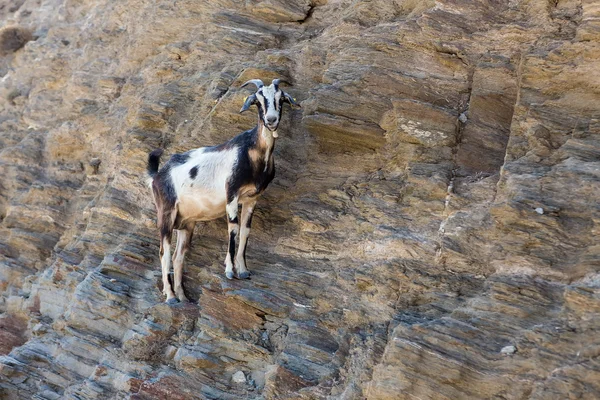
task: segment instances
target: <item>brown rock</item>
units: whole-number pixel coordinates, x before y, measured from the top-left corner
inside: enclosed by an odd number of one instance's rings
[[[0,355],[8,354],[15,347],[20,346],[28,340],[25,334],[27,327],[26,319],[15,315],[5,314],[0,319]]]
[[[22,27],[16,26],[4,26],[0,31],[0,55],[4,56],[8,54],[12,53],[18,50],[24,46],[27,42],[32,40],[33,36],[31,32],[27,29]]]

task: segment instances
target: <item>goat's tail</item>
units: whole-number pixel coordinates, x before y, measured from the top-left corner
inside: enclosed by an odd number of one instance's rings
[[[147,171],[149,175],[149,176],[153,178],[157,173],[159,168],[160,158],[163,153],[163,149],[157,149],[149,153],[147,165]]]

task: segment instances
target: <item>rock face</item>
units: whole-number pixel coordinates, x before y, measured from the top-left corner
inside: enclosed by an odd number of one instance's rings
[[[600,399],[600,110],[600,1],[555,0],[475,1],[348,0],[292,1],[20,0],[0,7],[3,25],[30,34],[20,46],[0,43],[7,50],[0,61],[0,395],[7,399],[327,399]],[[247,254],[252,280],[226,281],[223,264],[227,242],[225,220],[198,225],[186,263],[184,286],[193,303],[168,307],[162,300],[155,213],[144,175],[147,152],[164,147],[167,155],[221,142],[254,125],[256,115],[237,113],[248,91],[239,87],[246,79],[277,77],[293,82],[287,90],[301,102],[303,109],[285,110],[276,149],[277,176],[258,205]]]

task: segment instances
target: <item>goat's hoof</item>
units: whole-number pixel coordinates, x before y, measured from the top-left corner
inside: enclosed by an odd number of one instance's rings
[[[173,297],[174,298],[167,299],[166,302],[167,304],[171,305],[179,303],[179,300],[177,298]]]
[[[250,271],[244,271],[238,274],[238,279],[247,279],[249,278],[251,274]]]
[[[227,279],[231,279],[230,280],[234,278],[234,274],[233,271],[226,271],[226,272],[225,276],[226,274]]]

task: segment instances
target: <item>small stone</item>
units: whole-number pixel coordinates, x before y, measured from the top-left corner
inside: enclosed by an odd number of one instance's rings
[[[458,118],[461,123],[466,123],[468,119],[467,118],[466,114],[465,113],[461,113],[459,117],[460,118]]]
[[[43,390],[45,391],[41,392],[41,397],[42,395],[44,399],[54,400],[56,399],[60,399],[61,397],[60,395],[50,390]]]
[[[232,377],[232,382],[239,384],[244,383],[246,383],[246,378],[244,373],[242,372],[244,371],[237,371]]]
[[[97,174],[99,169],[100,163],[101,165],[101,160],[98,158],[93,158],[89,161],[89,165],[93,168],[93,174]]]
[[[38,323],[33,327],[32,332],[36,336],[45,334],[48,330],[48,326],[47,325],[42,323]]]
[[[14,375],[9,378],[11,383],[16,384],[20,384],[27,380],[28,376],[29,375],[19,373]]]
[[[165,357],[170,360],[174,358],[176,353],[177,353],[178,348],[174,346],[170,345],[168,345],[165,350]]]
[[[506,346],[501,349],[501,353],[506,355],[510,355],[516,353],[517,351],[516,347],[511,345],[510,346]]]
[[[540,207],[536,208],[535,207],[535,212],[541,215],[544,214],[544,209]]]
[[[264,371],[253,371],[249,377],[249,380],[250,384],[254,386],[255,388],[260,389],[264,388],[265,384],[265,375]]]

